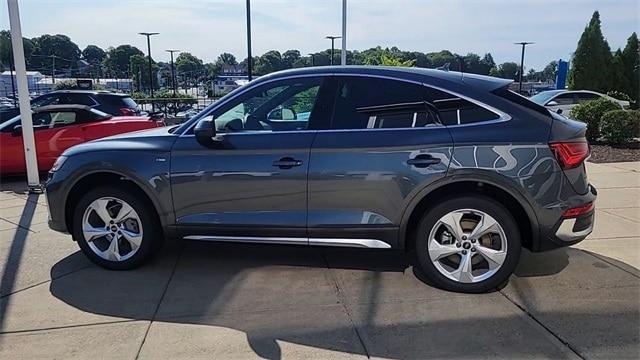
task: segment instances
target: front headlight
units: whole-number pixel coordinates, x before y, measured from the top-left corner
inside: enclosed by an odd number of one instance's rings
[[[67,158],[66,156],[59,156],[54,163],[51,169],[50,168],[50,172],[54,172],[60,169],[63,165]]]

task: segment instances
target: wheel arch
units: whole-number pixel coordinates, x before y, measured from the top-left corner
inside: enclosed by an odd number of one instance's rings
[[[408,251],[412,250],[415,232],[421,217],[433,204],[443,200],[448,196],[483,194],[496,200],[506,207],[515,218],[521,232],[523,247],[530,249],[535,245],[539,236],[538,218],[528,198],[504,182],[508,180],[501,180],[488,176],[466,176],[452,176],[431,184],[421,190],[413,197],[402,216],[398,237],[399,247]]]
[[[117,171],[111,170],[97,170],[85,173],[74,181],[67,192],[65,197],[64,210],[64,218],[65,224],[69,233],[73,233],[73,211],[84,193],[90,189],[104,185],[122,184],[139,195],[154,208],[156,216],[163,229],[166,229],[166,220],[162,215],[160,204],[154,198],[147,188],[135,179]]]

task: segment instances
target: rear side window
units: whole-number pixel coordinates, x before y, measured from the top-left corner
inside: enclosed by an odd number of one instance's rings
[[[331,124],[332,129],[402,128],[421,127],[437,124],[437,120],[433,113],[429,112],[424,102],[424,87],[416,84],[387,79],[360,77],[338,77],[334,105],[334,111]]]
[[[555,102],[559,105],[568,105],[575,104],[574,97],[575,96],[571,93],[566,93],[568,94],[562,94],[557,96],[551,100]]]
[[[583,102],[599,99],[601,97],[597,94],[589,93],[577,93],[578,102],[582,103]]]
[[[70,94],[65,94],[65,100],[64,98],[65,103],[70,104],[77,104],[91,106],[95,106],[96,102],[87,94],[75,93],[68,93]]]
[[[136,102],[130,97],[121,96],[113,95],[99,95],[98,98],[101,104],[106,105],[111,105],[121,107],[125,107],[135,109],[137,106]]]

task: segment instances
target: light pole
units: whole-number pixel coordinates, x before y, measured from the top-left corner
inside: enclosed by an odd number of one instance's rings
[[[532,42],[516,42],[518,43],[514,43],[514,44],[523,46],[522,47],[521,58],[520,70],[519,79],[519,93],[522,93],[523,77],[524,67],[525,46],[531,44],[535,44]]]
[[[346,42],[346,38],[347,24],[346,20],[347,14],[347,0],[342,0],[342,38],[341,61],[341,65],[344,66],[346,65],[346,59],[347,55],[346,46],[347,48]]]
[[[178,52],[181,50],[169,49],[167,50],[165,50],[165,51],[170,53],[171,57],[171,69],[172,79],[173,95],[174,99],[176,96],[176,82],[174,64],[174,58],[173,54],[176,52]]]
[[[147,40],[148,54],[148,58],[150,85],[150,95],[151,99],[153,99],[154,94],[153,91],[153,81],[152,62],[150,46],[150,36],[156,35],[160,34],[156,32],[141,32],[138,34],[145,36],[146,36]],[[153,111],[154,109],[154,104],[152,100],[152,110]]]
[[[252,63],[251,40],[251,28],[250,5],[250,0],[246,0],[246,4],[247,32],[247,50],[248,54],[247,61],[247,66],[248,80],[251,81],[252,79]]]
[[[333,65],[334,65],[334,41],[341,38],[341,36],[326,36],[326,38],[331,40],[331,57],[330,64]]]

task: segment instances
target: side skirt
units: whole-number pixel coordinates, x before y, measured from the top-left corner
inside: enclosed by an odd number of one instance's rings
[[[389,249],[392,247],[388,243],[375,239],[361,239],[339,238],[316,238],[294,237],[255,237],[233,236],[192,235],[188,235],[183,238],[188,240],[225,242],[254,243],[277,244],[302,245],[326,246],[349,247]]]

